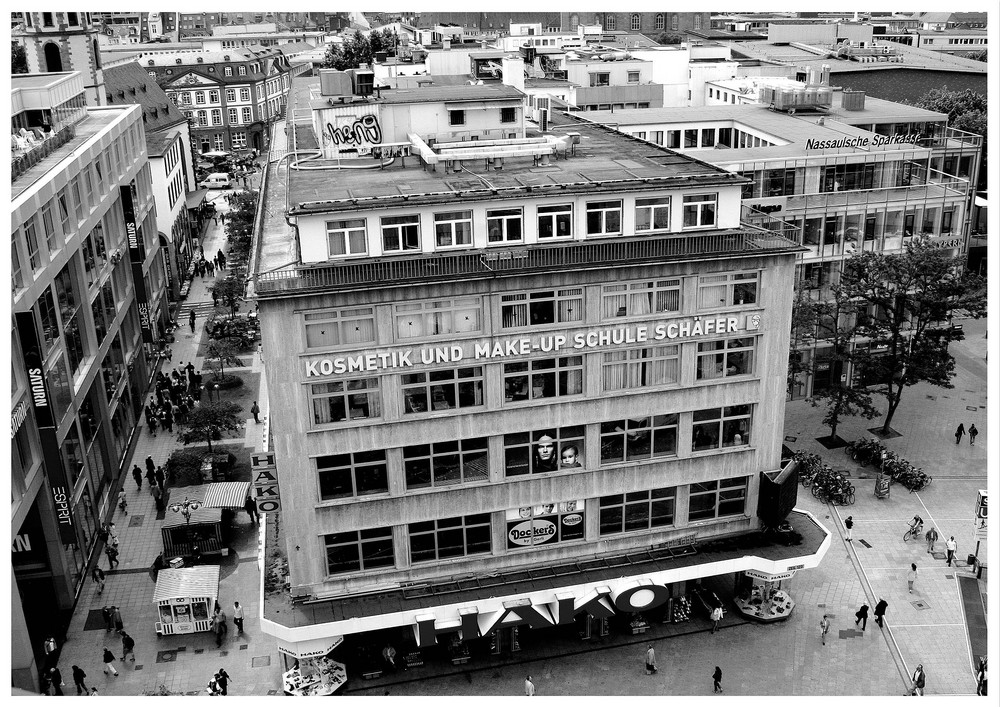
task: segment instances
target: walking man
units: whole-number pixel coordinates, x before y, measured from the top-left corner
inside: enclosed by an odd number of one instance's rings
[[[915,563],[911,563],[911,569],[908,571],[907,575],[908,593],[912,594],[914,583],[916,579],[917,575],[917,567]]]
[[[120,610],[117,606],[113,605],[111,608],[116,631],[120,634],[123,633],[123,622]]]
[[[939,537],[937,530],[932,525],[924,536],[927,542],[927,553],[932,554],[934,551],[934,546]]]
[[[133,464],[132,475],[137,485],[137,491],[141,491],[142,479],[142,472],[138,465]]]
[[[974,447],[976,437],[978,436],[978,431],[975,424],[971,424],[969,429],[970,445]]]
[[[110,673],[116,677],[118,676],[118,672],[113,665],[115,658],[112,652],[106,647],[104,647],[103,651],[104,672],[106,675]]]
[[[884,598],[880,597],[874,609],[874,615],[876,623],[881,627],[883,627],[884,615],[887,609],[888,603]]]
[[[714,634],[718,628],[720,622],[723,617],[723,611],[721,606],[716,606],[712,611],[710,615],[710,619],[713,623],[711,632]]]
[[[259,523],[259,514],[254,500],[248,495],[245,500],[244,507],[250,518],[255,525]]]
[[[648,675],[657,673],[655,654],[653,644],[648,644],[645,656],[645,662],[646,674]]]
[[[925,675],[922,664],[919,663],[912,676],[913,688],[913,694],[917,696],[924,696],[925,679]]]
[[[101,611],[102,612],[102,616],[105,622],[106,632],[110,632],[114,625],[114,617],[111,608],[106,605],[104,605]]]
[[[109,544],[105,547],[105,553],[108,559],[109,563],[109,569],[113,569],[120,563],[118,559],[118,551],[113,545]]]
[[[144,463],[147,471],[147,477],[155,471],[155,463],[151,456],[152,455],[147,455]]]
[[[258,405],[256,399],[252,405],[250,409],[254,419],[254,422],[258,424],[260,423],[259,416],[260,409]]]
[[[862,627],[861,630],[865,632],[868,617],[869,615],[869,606],[864,601],[855,615],[856,617],[856,627],[860,622]]]
[[[846,541],[852,541],[852,536],[853,520],[852,516],[849,516],[844,520],[845,530]]]
[[[946,540],[947,558],[947,563],[949,567],[950,567],[957,551],[957,543],[955,540],[954,536],[951,536],[947,542]]]
[[[53,688],[53,696],[63,696],[64,694],[62,690],[63,681],[62,680],[61,673],[56,666],[52,666],[47,673],[47,677]]]
[[[155,479],[162,492],[165,487],[165,474],[163,470],[162,466],[156,467],[155,475]]]
[[[527,675],[525,679],[524,684],[525,696],[535,696],[535,687],[531,679],[531,675]]]
[[[956,445],[960,444],[961,438],[965,433],[964,424],[960,423],[955,433]]]
[[[134,651],[135,641],[128,633],[123,630],[121,632],[123,652],[121,659],[124,664],[127,655],[131,654],[133,663],[135,660],[135,656]]]
[[[825,638],[830,629],[830,622],[827,615],[825,613],[822,618],[820,623],[822,644],[825,645]]]
[[[87,694],[89,690],[85,684],[86,673],[76,665],[72,665],[72,672],[74,683],[76,687],[78,696]]]
[[[712,677],[714,685],[713,693],[721,693],[723,690],[721,686],[722,672],[721,668],[718,666],[716,666]]]
[[[196,314],[192,308],[189,317],[189,326],[192,333],[194,333],[195,329]]]
[[[224,668],[220,668],[215,678],[218,685],[221,691],[221,696],[226,696],[228,693],[228,684],[230,677]]]
[[[242,635],[243,633],[244,612],[243,608],[238,601],[234,601],[234,606],[233,621],[238,630],[238,635]]]
[[[150,494],[153,495],[153,490],[156,485],[155,478],[155,474],[154,469],[148,467],[145,476],[150,490]]]
[[[105,586],[105,572],[96,564],[92,572],[92,577],[98,588],[98,594],[102,594]]]

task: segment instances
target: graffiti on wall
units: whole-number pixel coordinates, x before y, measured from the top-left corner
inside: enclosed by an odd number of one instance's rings
[[[379,144],[382,140],[382,131],[377,115],[370,114],[358,117],[351,124],[338,127],[328,122],[323,135],[323,142],[337,146],[358,146],[366,144]]]

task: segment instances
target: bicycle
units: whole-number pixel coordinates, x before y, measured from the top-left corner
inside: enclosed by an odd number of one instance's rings
[[[903,541],[906,542],[911,538],[919,540],[922,532],[922,526],[916,525],[911,525],[908,529],[904,534]]]

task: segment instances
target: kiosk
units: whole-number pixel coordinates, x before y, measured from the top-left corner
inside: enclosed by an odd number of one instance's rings
[[[199,566],[199,567],[159,570],[154,595],[154,601],[158,609],[158,621],[154,624],[158,635],[186,634],[211,630],[213,609],[217,599],[220,576],[220,568],[216,566]]]
[[[330,657],[331,652],[344,641],[342,636],[323,639],[314,639],[292,644],[279,639],[278,648],[288,669],[282,675],[283,688],[286,695],[295,696],[315,696],[332,695],[347,682],[346,666]]]
[[[734,602],[738,610],[747,617],[763,622],[772,622],[788,619],[796,603],[781,586],[783,580],[790,579],[795,573],[791,571],[775,574],[770,574],[754,570],[747,570],[737,576],[737,590]]]

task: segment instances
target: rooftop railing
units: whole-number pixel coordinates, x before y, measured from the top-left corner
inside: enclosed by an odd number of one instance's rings
[[[64,145],[75,137],[75,130],[73,126],[67,126],[40,143],[29,147],[25,150],[20,148],[12,150],[11,161],[11,179],[12,183],[31,168],[60,147]]]
[[[801,246],[775,232],[746,223],[743,228],[699,233],[677,234],[585,242],[575,241],[557,245],[530,245],[517,248],[479,249],[460,252],[369,259],[311,266],[301,266],[258,274],[255,278],[257,295],[264,297],[284,292],[321,291],[329,289],[369,288],[376,285],[391,285],[450,279],[474,278],[502,274],[506,275],[571,268],[585,269],[716,256],[743,256],[760,255],[770,252],[797,252]]]

